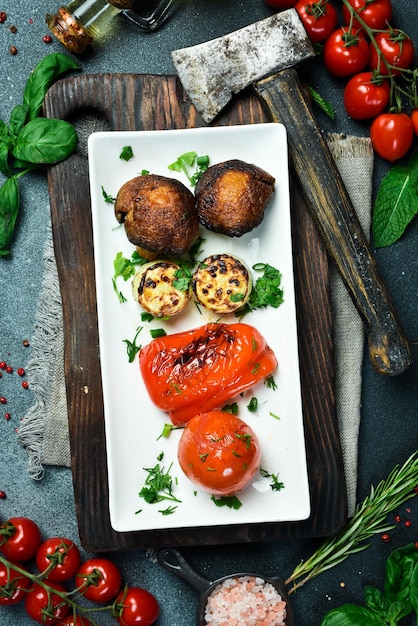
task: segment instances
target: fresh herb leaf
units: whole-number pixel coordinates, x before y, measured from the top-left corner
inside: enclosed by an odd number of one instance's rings
[[[241,508],[242,502],[235,496],[227,496],[219,497],[211,496],[212,503],[213,501],[217,507],[221,507],[225,506],[232,509],[237,510]]]
[[[258,400],[256,397],[252,397],[248,405],[247,404],[247,409],[251,412],[256,412],[258,408]]]
[[[119,157],[122,160],[128,161],[132,159],[134,156],[134,154],[131,146],[128,145],[123,147]]]
[[[107,193],[104,188],[105,187],[101,186],[102,195],[106,203],[111,203],[112,205],[115,201],[115,198]]]
[[[284,483],[279,480],[278,475],[279,474],[275,474],[268,472],[268,471],[261,468],[260,471],[261,476],[266,478],[270,478],[272,481],[270,485],[271,489],[274,491],[278,491],[282,490],[285,486]]]
[[[165,516],[168,515],[173,514],[177,508],[177,506],[170,505],[172,506],[168,506],[166,509],[160,510],[158,512]]]
[[[220,409],[224,412],[226,412],[230,413],[234,415],[237,415],[239,410],[238,404],[235,402],[234,403],[228,404],[221,408],[223,409]]]
[[[166,334],[167,334],[165,330],[161,328],[157,328],[159,329],[152,329],[150,330],[150,334],[153,339],[160,337],[166,336]]]
[[[183,263],[182,266],[174,272],[175,279],[173,282],[173,286],[180,291],[187,292],[190,288],[192,277],[192,273],[190,269]]]
[[[12,151],[13,156],[20,161],[24,161],[34,164],[51,164],[56,163],[68,157],[75,149],[77,145],[78,139],[76,131],[73,125],[68,122],[63,120],[43,118],[36,118],[24,125],[17,136],[15,145]]]
[[[246,314],[256,309],[270,307],[278,308],[284,301],[283,290],[281,287],[281,282],[282,276],[278,269],[268,264],[260,263],[253,266],[254,271],[262,271],[263,273],[256,281],[251,291],[250,296],[247,302],[244,306],[237,310],[236,315],[241,318]]]
[[[384,247],[392,245],[401,237],[409,223],[418,212],[418,149],[415,149],[407,165],[397,165],[391,168],[382,181],[379,187],[375,203],[372,220],[372,230],[375,247]]]
[[[142,326],[141,326],[137,328],[133,341],[130,341],[126,339],[123,340],[124,343],[126,343],[129,363],[133,362],[134,359],[136,355],[140,350],[142,345],[138,345],[137,346],[136,341],[139,335],[143,328]]]
[[[309,87],[310,94],[313,102],[324,112],[333,120],[335,119],[335,111],[331,103],[323,98],[316,90],[311,87]]]
[[[161,438],[161,437],[168,438],[173,430],[177,430],[182,428],[184,427],[177,427],[170,423],[165,423],[162,432],[157,439],[157,440]]]
[[[0,256],[9,256],[11,252],[10,247],[19,210],[20,194],[16,175],[12,177],[7,179],[0,188]]]
[[[118,277],[122,277],[126,281],[135,274],[135,270],[130,260],[123,256],[122,252],[118,252],[114,260],[114,275],[112,279],[113,288],[118,297],[119,301],[122,303],[126,301],[126,299],[122,292],[118,289],[116,281]]]
[[[278,387],[273,376],[269,376],[266,380],[265,378],[264,384],[269,388],[273,390],[277,390]]]
[[[202,156],[198,156],[196,152],[190,151],[179,156],[176,161],[168,165],[168,169],[184,173],[190,182],[191,186],[195,186],[203,172],[208,168],[209,162],[209,157],[206,155]],[[195,171],[191,174],[189,170],[195,165]]]
[[[170,473],[172,467],[172,463],[167,470],[158,463],[153,468],[143,468],[148,474],[146,478],[145,483],[138,495],[146,501],[146,502],[151,504],[160,502],[164,500],[169,500],[177,502],[182,502],[174,496],[172,492],[173,488],[173,479]]]

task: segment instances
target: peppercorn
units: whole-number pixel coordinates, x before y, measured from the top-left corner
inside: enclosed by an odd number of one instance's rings
[[[44,37],[43,35],[42,41],[47,44],[53,43],[51,42],[53,41],[51,36],[49,35],[45,35]]]
[[[16,55],[18,51],[16,46],[11,46],[9,50],[9,53],[14,56],[15,55]]]
[[[7,15],[4,11],[0,11],[0,23],[4,23],[7,19]]]

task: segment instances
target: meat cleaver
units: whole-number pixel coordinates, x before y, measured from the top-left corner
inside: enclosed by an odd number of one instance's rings
[[[364,323],[367,334],[370,360],[376,372],[388,375],[398,375],[407,369],[411,362],[410,350],[388,291],[378,271],[376,262],[328,146],[313,116],[294,66],[304,60],[314,56],[314,51],[301,21],[295,9],[289,9],[213,40],[172,52],[172,59],[182,86],[205,122],[210,123],[238,93],[250,86],[269,110],[272,121],[281,122],[287,129],[290,159],[302,193],[330,255],[335,262],[353,301]]]

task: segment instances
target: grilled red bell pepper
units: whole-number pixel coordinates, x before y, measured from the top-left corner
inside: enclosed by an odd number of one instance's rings
[[[141,349],[139,359],[141,373],[150,398],[157,407],[168,413],[173,425],[183,425],[194,416],[222,405],[245,390],[271,375],[277,366],[277,360],[272,350],[268,347],[264,338],[256,328],[244,323],[229,324],[219,323],[211,323],[189,331],[178,333],[157,338]]]

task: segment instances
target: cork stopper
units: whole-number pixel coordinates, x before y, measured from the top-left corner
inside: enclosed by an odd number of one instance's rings
[[[55,15],[47,15],[46,20],[47,26],[56,38],[73,54],[79,54],[83,52],[88,45],[92,43],[93,39],[86,31],[80,23],[75,20],[71,13],[64,7],[60,7]]]

